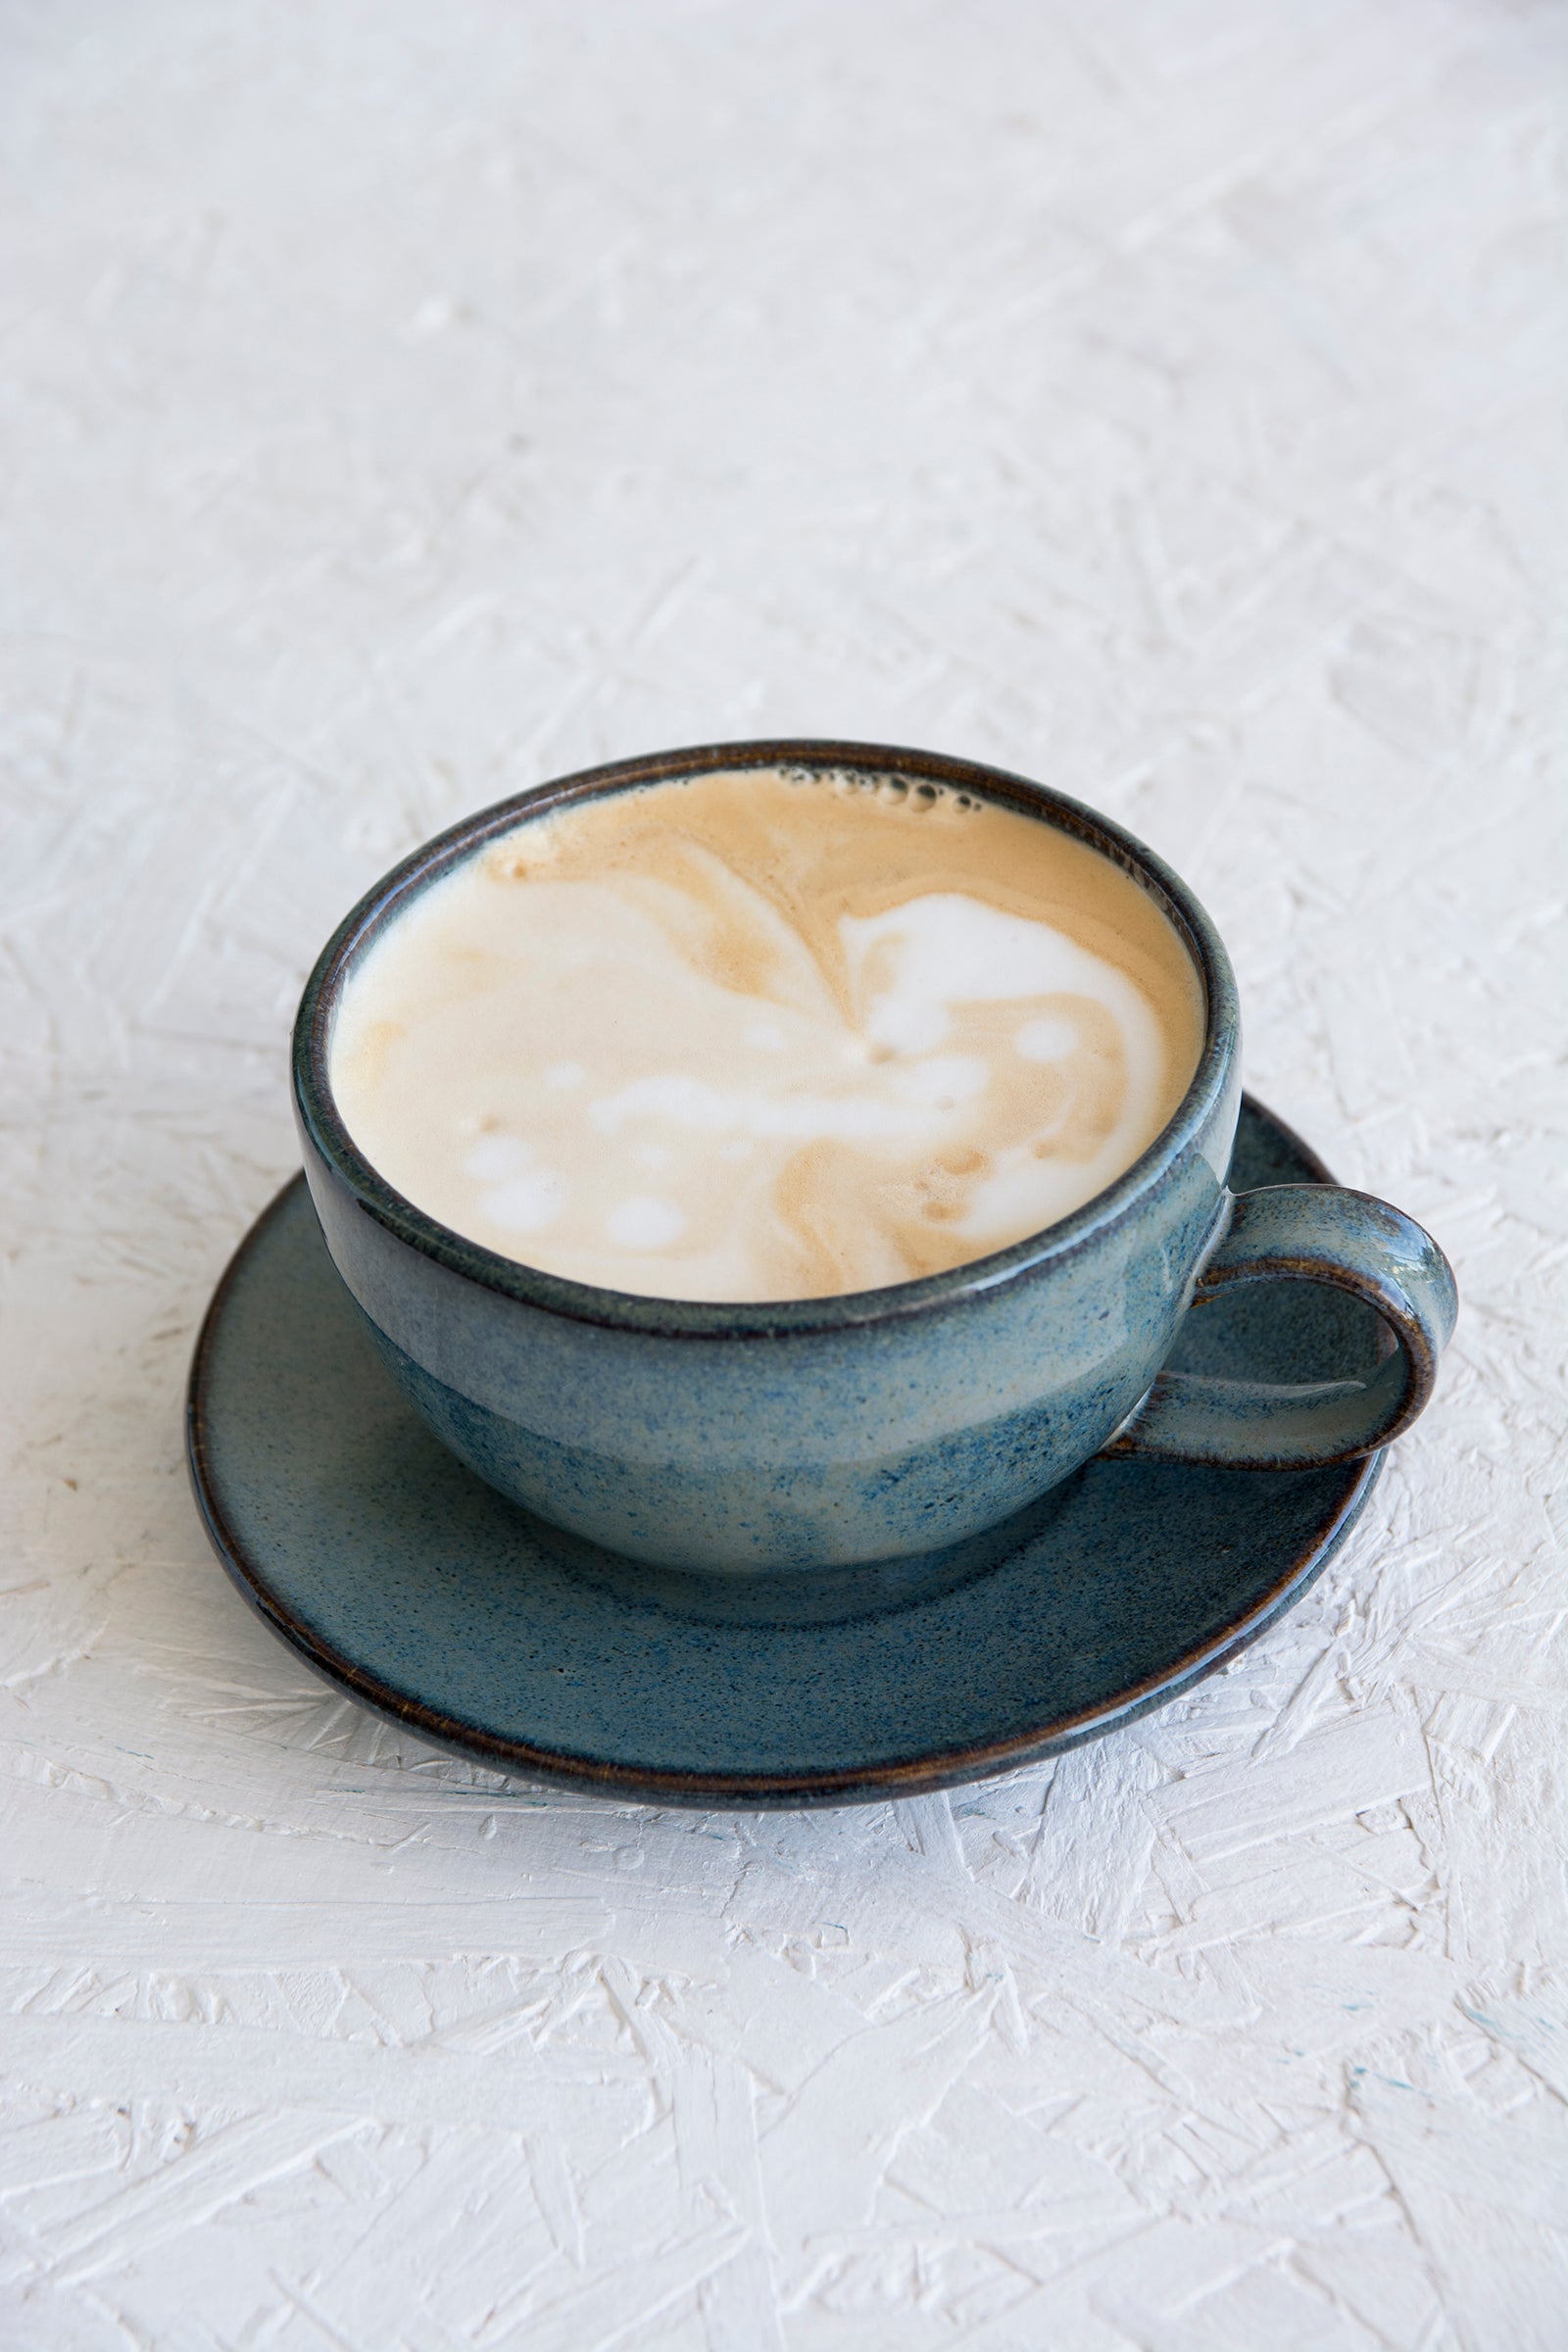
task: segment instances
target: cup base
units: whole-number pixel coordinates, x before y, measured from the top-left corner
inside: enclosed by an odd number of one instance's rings
[[[929,1552],[850,1566],[798,1569],[682,1569],[654,1565],[594,1545],[509,1503],[528,1544],[563,1573],[620,1601],[653,1606],[686,1621],[719,1626],[791,1628],[844,1624],[899,1610],[955,1592],[994,1571],[1049,1529],[1065,1505],[1080,1471],[998,1526]]]

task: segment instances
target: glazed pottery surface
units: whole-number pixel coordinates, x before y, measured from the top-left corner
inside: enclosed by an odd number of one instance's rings
[[[393,1380],[447,1446],[491,1485],[569,1534],[628,1558],[671,1568],[760,1577],[921,1556],[994,1527],[1053,1489],[1104,1446],[1168,1458],[1302,1467],[1365,1454],[1420,1408],[1451,1312],[1451,1279],[1433,1244],[1396,1211],[1339,1191],[1234,1202],[1225,1183],[1241,1096],[1235,985],[1223,948],[1198,902],[1168,867],[1119,828],[1060,795],[975,763],[882,747],[795,743],[723,746],[622,762],[532,793],[466,821],[396,869],[344,923],[313,974],[296,1026],[295,1093],[306,1173],[329,1251]],[[713,769],[791,764],[918,776],[1003,802],[1088,843],[1130,872],[1162,907],[1189,950],[1207,1001],[1202,1054],[1181,1108],[1154,1143],[1109,1189],[1046,1232],[948,1272],[879,1291],[768,1305],[720,1306],[625,1296],[531,1270],[450,1232],[391,1190],[359,1152],[334,1107],[329,1069],[332,1015],[345,975],[385,924],[456,862],[527,818],[580,800]],[[1170,1353],[1197,1285],[1285,1271],[1375,1291],[1402,1345],[1362,1378],[1326,1364],[1315,1388],[1293,1398],[1276,1385],[1183,1378]]]
[[[467,1473],[411,1410],[329,1260],[302,1182],[294,1181],[244,1242],[216,1298],[193,1365],[189,1412],[191,1475],[212,1541],[246,1598],[299,1654],[369,1705],[438,1742],[506,1770],[653,1801],[746,1806],[850,1802],[927,1789],[996,1772],[1121,1724],[1223,1662],[1297,1598],[1343,1541],[1370,1494],[1379,1458],[1313,1470],[1268,1472],[1099,1458],[1002,1527],[914,1563],[768,1578],[766,1614],[731,1580],[650,1569],[595,1548],[528,1515]],[[1384,1342],[1368,1305],[1332,1288],[1284,1281],[1219,1295],[1185,1320],[1174,1359],[1197,1375],[1281,1384],[1374,1373]],[[1244,1104],[1231,1180],[1240,1187],[1327,1181],[1308,1150],[1255,1103]]]

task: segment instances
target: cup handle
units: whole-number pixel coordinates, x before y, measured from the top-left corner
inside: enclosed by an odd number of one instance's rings
[[[1235,1283],[1284,1279],[1309,1280],[1346,1290],[1375,1308],[1395,1344],[1369,1381],[1345,1380],[1294,1387],[1164,1370],[1103,1448],[1103,1455],[1279,1470],[1326,1466],[1362,1457],[1389,1444],[1415,1420],[1433,1393],[1439,1357],[1453,1328],[1458,1303],[1454,1276],[1441,1249],[1422,1228],[1402,1212],[1367,1195],[1327,1185],[1285,1185],[1235,1196],[1221,1238],[1196,1279],[1194,1307]]]

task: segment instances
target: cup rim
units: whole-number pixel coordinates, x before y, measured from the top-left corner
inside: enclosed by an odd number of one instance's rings
[[[1234,975],[1216,929],[1196,896],[1165,862],[1123,827],[1065,794],[1004,769],[952,755],[844,739],[759,739],[677,749],[612,761],[524,790],[472,813],[431,838],[382,876],[341,921],[317,960],[303,992],[292,1040],[292,1088],[303,1137],[369,1217],[396,1239],[483,1289],[563,1318],[627,1332],[690,1339],[757,1338],[785,1333],[829,1333],[938,1310],[988,1292],[1075,1253],[1128,1217],[1179,1157],[1200,1141],[1230,1081],[1240,1022]],[[897,774],[971,792],[1054,825],[1110,858],[1146,890],[1173,924],[1193,959],[1205,999],[1203,1043],[1192,1080],[1174,1113],[1152,1143],[1113,1182],[1069,1215],[998,1250],[928,1276],[863,1291],[778,1301],[731,1302],[683,1300],[620,1292],[526,1266],[450,1229],[394,1189],[357,1147],[338,1109],[329,1078],[332,1017],[349,972],[378,935],[417,895],[496,838],[551,810],[605,795],[717,771],[790,766]]]

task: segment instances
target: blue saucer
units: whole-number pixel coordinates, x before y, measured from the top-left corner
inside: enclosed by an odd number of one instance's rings
[[[392,1387],[327,1256],[302,1177],[261,1215],[223,1276],[198,1342],[188,1393],[188,1452],[195,1494],[214,1546],[247,1600],[301,1657],[365,1703],[439,1744],[519,1775],[659,1803],[752,1807],[848,1803],[918,1792],[1004,1771],[1130,1721],[1224,1662],[1298,1599],[1344,1542],[1374,1486],[1380,1460],[1287,1474],[1098,1460],[999,1531],[916,1563],[769,1580],[766,1623],[723,1581],[640,1568],[538,1523],[473,1478],[429,1436]],[[1382,1353],[1381,1324],[1361,1302],[1319,1286],[1280,1283],[1231,1291],[1189,1316],[1174,1363],[1194,1370],[1289,1382],[1369,1376]],[[1231,1178],[1237,1188],[1329,1179],[1306,1146],[1250,1098],[1243,1108]]]

